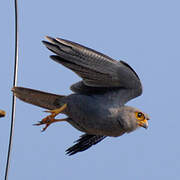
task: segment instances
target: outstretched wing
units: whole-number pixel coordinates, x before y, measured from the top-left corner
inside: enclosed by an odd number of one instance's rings
[[[76,154],[76,153],[84,151],[89,148],[93,145],[97,144],[98,143],[103,140],[106,136],[96,135],[83,134],[77,141],[75,141],[76,144],[66,150],[66,154],[71,155]]]
[[[50,42],[44,41],[43,42],[47,48],[56,54],[56,55],[51,56],[52,59],[70,69],[73,71],[83,79],[83,81],[72,86],[71,89],[76,92],[79,91],[83,92],[83,89],[89,90],[90,89],[106,89],[111,88],[109,89],[118,88],[129,89],[133,89],[135,92],[131,98],[138,96],[142,93],[142,88],[140,80],[138,76],[132,68],[126,63],[122,61],[117,61],[109,57],[89,48],[83,46],[79,44],[66,40],[58,38],[54,39],[55,38],[46,37]]]

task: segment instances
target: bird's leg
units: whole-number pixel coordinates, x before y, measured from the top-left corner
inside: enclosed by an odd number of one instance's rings
[[[49,125],[53,123],[62,121],[66,121],[66,117],[65,119],[55,119],[56,116],[60,113],[66,109],[67,105],[68,104],[64,104],[64,105],[57,109],[46,111],[44,112],[50,112],[51,114],[44,118],[36,124],[33,124],[37,126],[45,124],[45,126],[42,130],[42,132],[46,130]]]

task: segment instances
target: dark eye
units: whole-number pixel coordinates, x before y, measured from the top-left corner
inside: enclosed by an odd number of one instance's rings
[[[141,121],[142,120],[146,119],[145,118],[144,114],[141,112],[136,112],[135,115],[136,113],[136,118]]]
[[[143,114],[140,112],[139,111],[137,115],[139,119],[140,118],[141,118]]]

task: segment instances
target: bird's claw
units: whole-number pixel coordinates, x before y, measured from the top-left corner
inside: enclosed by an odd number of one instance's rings
[[[41,130],[42,132],[46,130],[49,125],[55,122],[60,121],[64,121],[64,119],[55,119],[56,116],[64,110],[67,106],[67,104],[64,104],[63,106],[57,109],[52,110],[48,110],[44,112],[52,113],[51,114],[44,118],[40,121],[37,121],[39,122],[33,125],[39,126],[45,124],[45,127]]]
[[[50,124],[46,124],[44,128],[42,128],[41,132],[44,132]],[[34,125],[38,125],[36,126],[41,125],[43,124],[41,124],[32,124]]]
[[[45,124],[45,127],[41,130],[42,132],[46,130],[49,125],[55,121],[54,117],[57,116],[52,113],[53,114],[49,115],[40,121],[37,121],[39,122],[33,125],[38,126]]]

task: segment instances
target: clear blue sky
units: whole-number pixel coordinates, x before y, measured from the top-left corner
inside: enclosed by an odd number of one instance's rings
[[[107,180],[112,179],[141,180],[164,179],[180,180],[180,147],[179,142],[180,108],[179,104],[180,96],[180,20],[179,1],[152,0],[148,1],[143,0],[111,1],[94,0],[88,1],[78,0],[74,1],[64,0],[57,0],[49,1],[39,0],[37,1],[19,1],[20,31],[18,85],[59,94],[70,94],[69,86],[80,79],[75,74],[49,59],[51,52],[46,49],[41,42],[46,35],[68,39],[77,42],[106,54],[118,60],[122,59],[130,64],[138,74],[143,84],[144,91],[143,95],[129,102],[128,105],[137,107],[148,113],[151,117],[148,131],[142,128],[137,131],[118,138],[107,138],[102,142],[86,151],[70,157],[65,155],[65,151],[81,133],[65,122],[54,124],[48,128],[46,132],[40,133],[40,127],[31,126],[46,116],[42,109],[17,100],[17,105],[14,140],[9,179],[24,179],[28,180],[37,179],[47,180],[52,179],[72,179],[85,180],[100,179]],[[0,119],[0,180],[4,177],[10,125],[11,106],[12,94],[10,90],[12,86],[14,57],[14,12],[13,1],[2,1],[0,8],[1,25],[0,82],[1,87],[0,100],[0,109],[6,110],[8,116]]]

